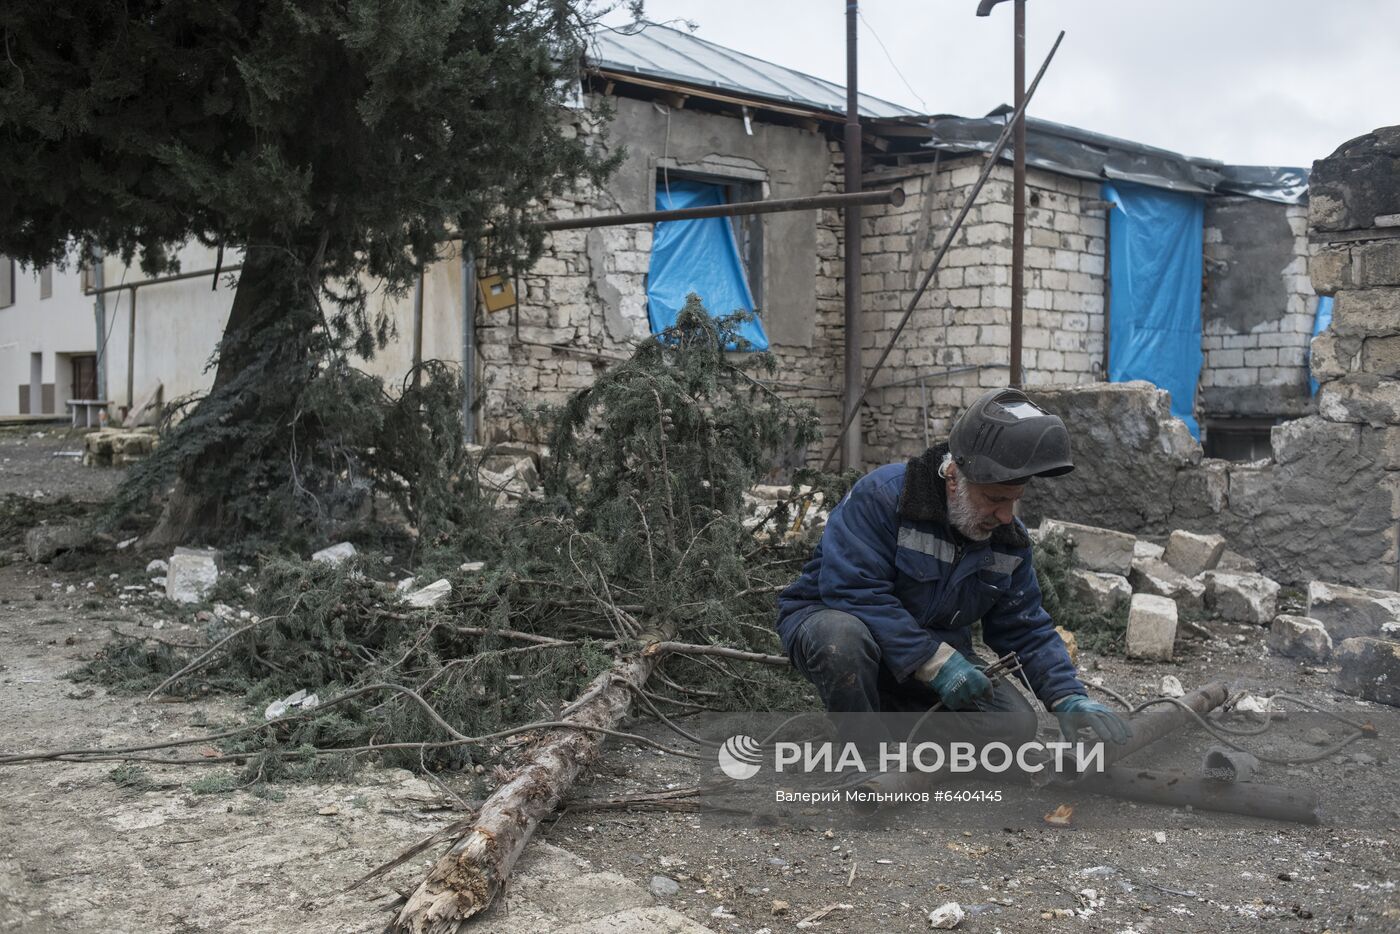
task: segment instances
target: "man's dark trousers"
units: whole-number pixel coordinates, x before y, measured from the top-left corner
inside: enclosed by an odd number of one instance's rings
[[[880,649],[865,624],[853,615],[834,609],[820,609],[801,623],[791,640],[791,660],[795,668],[813,683],[828,712],[841,714],[924,713],[941,700],[937,692],[914,676],[899,684],[882,661]],[[989,699],[976,702],[979,715],[968,714],[951,719],[935,713],[925,724],[945,739],[968,739],[980,745],[994,741],[1005,742],[1013,748],[1036,738],[1038,718],[1023,695],[1004,679],[993,679],[994,695]]]

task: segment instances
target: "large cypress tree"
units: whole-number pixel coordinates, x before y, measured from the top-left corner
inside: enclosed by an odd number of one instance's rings
[[[309,509],[299,460],[315,441],[318,420],[309,416],[308,387],[333,372],[347,347],[372,352],[377,324],[367,312],[366,283],[403,290],[452,235],[487,242],[498,257],[530,257],[540,246],[527,224],[530,209],[586,176],[598,181],[610,165],[561,127],[562,81],[579,67],[588,0],[53,0],[5,0],[0,18],[0,252],[37,265],[98,246],[154,273],[170,269],[173,247],[190,240],[244,250],[243,270],[219,350],[213,389],[191,410],[135,482],[175,486],[153,539],[228,538]]]

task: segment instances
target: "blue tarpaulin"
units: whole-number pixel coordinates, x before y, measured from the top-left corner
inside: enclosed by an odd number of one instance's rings
[[[1170,393],[1172,413],[1183,420],[1197,439],[1200,431],[1193,414],[1196,388],[1202,364],[1201,333],[1201,289],[1204,203],[1202,197],[1122,182],[1103,185],[1103,197],[1115,205],[1109,220],[1111,267],[1109,381],[1147,380]]]
[[[690,292],[697,293],[709,314],[717,318],[741,309],[752,312],[755,306],[729,218],[706,218],[693,220],[658,222],[655,227],[647,291],[648,314],[652,333],[658,333],[673,325]],[[657,185],[656,209],[665,210],[718,205],[725,203],[723,187],[684,179]],[[741,324],[737,333],[751,344],[750,350],[768,350],[768,340],[760,322],[756,318]]]
[[[1315,319],[1312,333],[1314,337],[1330,326],[1332,315],[1333,296],[1319,296],[1317,302],[1315,313]],[[1319,382],[1310,375],[1309,379],[1311,395],[1315,395],[1319,388]],[[1309,370],[1311,375],[1311,363],[1309,355]]]

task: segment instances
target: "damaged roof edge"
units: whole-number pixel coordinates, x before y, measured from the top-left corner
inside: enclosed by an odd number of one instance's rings
[[[1250,166],[1229,165],[1213,160],[1189,157],[1164,149],[1035,118],[1027,118],[1026,165],[1085,179],[1120,180],[1187,193],[1243,196],[1287,204],[1301,204],[1307,202],[1308,170],[1298,167]],[[932,117],[928,125],[932,138],[922,146],[952,153],[990,152],[1011,111],[1004,107],[981,119],[945,115]],[[1012,157],[1009,147],[1002,157],[1008,162]]]

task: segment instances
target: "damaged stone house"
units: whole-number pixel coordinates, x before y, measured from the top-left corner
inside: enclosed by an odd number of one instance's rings
[[[1268,455],[1275,424],[1316,410],[1307,363],[1319,308],[1310,279],[1306,171],[1223,165],[1034,119],[1028,121],[1026,275],[1021,366],[1031,388],[1141,379],[1172,389],[1172,409],[1194,423],[1209,452],[1242,461]],[[458,254],[432,266],[413,297],[383,300],[396,337],[364,367],[395,384],[420,357],[461,364],[471,389],[463,408],[475,441],[487,443],[516,436],[522,405],[561,401],[674,315],[678,297],[694,287],[718,314],[743,305],[758,312],[751,338],[778,360],[777,392],[816,404],[831,435],[839,424],[843,393],[843,224],[840,210],[827,208],[721,219],[557,230],[549,235],[544,256],[516,281],[481,275]],[[605,129],[581,106],[562,115],[570,130],[626,153],[608,185],[545,206],[554,220],[690,205],[803,197],[842,191],[844,88],[654,24],[634,34],[603,30],[593,39],[578,92],[580,102],[605,98],[612,111]],[[160,388],[167,399],[202,390],[212,376],[204,369],[233,299],[226,277],[210,289],[214,256],[192,245],[181,256],[188,279],[148,282],[112,259],[90,273],[45,271],[29,275],[0,260],[0,414],[63,412],[68,399],[107,401],[114,417]],[[865,402],[861,420],[864,467],[907,457],[944,432],[951,416],[984,387],[1007,383],[1010,360],[1011,166],[998,164]],[[862,95],[864,188],[901,187],[904,201],[862,209],[862,355],[873,366],[983,165],[989,145],[1006,121],[1005,109],[980,120],[932,116]],[[1137,205],[1176,210],[1171,329],[1143,317],[1142,308],[1163,305],[1143,243]],[[815,452],[791,452],[790,464]]]

